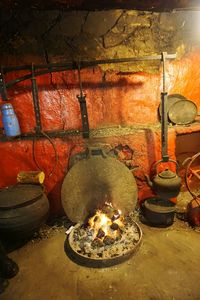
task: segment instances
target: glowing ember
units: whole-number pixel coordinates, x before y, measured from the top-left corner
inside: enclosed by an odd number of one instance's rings
[[[112,242],[112,239],[115,239],[120,236],[120,232],[122,227],[124,226],[123,222],[123,218],[120,210],[114,210],[111,203],[106,202],[105,205],[102,210],[97,210],[94,216],[91,217],[88,221],[89,229],[91,229],[93,238],[94,241],[97,238],[105,241],[105,238],[108,241]]]

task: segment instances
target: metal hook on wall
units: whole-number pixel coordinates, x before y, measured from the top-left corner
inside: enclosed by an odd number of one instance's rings
[[[8,99],[6,86],[4,76],[4,71],[2,67],[1,66],[0,73],[0,93],[3,101],[7,101]]]
[[[82,132],[83,138],[89,138],[89,126],[88,117],[86,101],[86,96],[87,95],[83,94],[82,85],[81,77],[80,66],[80,62],[77,64],[78,68],[78,75],[80,91],[80,95],[77,95],[78,101],[79,99],[81,113],[82,123]]]

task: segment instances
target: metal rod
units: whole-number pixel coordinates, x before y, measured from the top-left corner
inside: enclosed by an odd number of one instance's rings
[[[80,61],[79,66],[81,68],[93,67],[100,64],[122,63],[139,61],[150,60],[160,60],[162,59],[162,55],[155,55],[157,56],[153,56],[135,57],[131,58],[111,59],[102,60],[90,61]],[[49,73],[62,71],[71,70],[77,69],[77,64],[73,62],[68,62],[70,63],[55,63],[43,65],[35,65],[34,68],[35,72],[35,76],[38,76],[43,75]],[[15,84],[31,78],[33,74],[28,74],[23,76],[16,79],[10,81],[5,84],[6,88],[10,88],[11,87]],[[30,65],[23,65],[25,66],[8,67],[4,67],[4,72],[10,72],[18,70],[31,70],[32,66]],[[176,54],[166,54],[165,58],[168,59],[172,59],[176,58]],[[38,69],[47,69],[45,70],[35,71]]]
[[[0,73],[0,93],[3,101],[7,101],[8,100],[6,86],[4,77],[4,73],[3,68],[1,68]]]
[[[88,61],[80,61],[79,63],[81,68],[103,64],[123,63],[140,61],[151,60],[160,60],[162,59],[162,55],[154,55],[150,56],[146,56],[138,57],[127,58],[107,59]],[[46,64],[36,65],[34,66],[35,70],[40,69],[53,68],[57,67],[60,68],[60,67],[64,68],[77,69],[77,64],[74,62],[67,62],[65,63],[56,63]],[[24,65],[24,66],[4,67],[4,71],[7,72],[23,70],[31,70],[32,66],[30,65]],[[167,59],[174,59],[176,58],[176,54],[166,54],[165,57]]]
[[[41,133],[37,133],[37,135],[34,133],[26,133],[24,134],[23,134],[18,137],[16,137],[12,138],[4,136],[0,137],[0,141],[3,142],[9,141],[10,142],[18,141],[23,140],[34,140],[37,136],[37,140],[39,138],[45,138],[43,134]],[[61,138],[67,136],[74,136],[81,135],[82,131],[78,130],[60,130],[56,131],[45,131],[44,133],[48,135],[48,136],[52,138],[56,138],[60,137]]]
[[[162,71],[163,75],[162,73],[163,81],[163,93],[167,92],[166,91],[165,88],[166,90],[165,82],[166,78],[165,77],[165,62],[166,58],[165,57],[166,53],[164,51],[162,54],[162,61],[163,73]]]
[[[32,85],[32,91],[34,107],[36,123],[36,127],[35,130],[37,134],[40,132],[41,132],[41,120],[40,111],[39,102],[38,91],[37,84],[34,71],[34,66],[32,63],[32,79],[31,77]]]
[[[80,64],[78,64],[78,76],[80,91],[80,97],[83,97],[82,83],[81,79],[80,68]]]
[[[162,151],[162,159],[164,162],[168,162],[169,161],[168,150],[168,127],[167,108],[167,95],[165,83],[165,62],[166,54],[164,51],[162,54],[162,70],[163,86],[163,90],[161,94],[161,105],[162,109],[161,120],[161,133]]]
[[[16,79],[10,81],[6,83],[6,87],[9,88],[13,86],[14,84],[19,83],[23,81],[28,80],[32,78],[32,73],[25,75]],[[48,73],[50,73],[62,71],[66,71],[66,68],[62,68],[60,69],[56,69],[50,70],[52,71],[46,70],[33,73],[35,74],[35,78],[37,76],[44,75]]]

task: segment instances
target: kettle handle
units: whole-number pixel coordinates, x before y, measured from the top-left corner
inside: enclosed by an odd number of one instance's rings
[[[166,162],[161,159],[161,160],[158,161],[153,164],[152,169],[154,169],[155,167],[157,173],[157,166],[161,163],[165,163],[172,162],[176,164],[176,173],[178,173],[179,167],[179,166],[178,162],[172,159],[170,159]]]

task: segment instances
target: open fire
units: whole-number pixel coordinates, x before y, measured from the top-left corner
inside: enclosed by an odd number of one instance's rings
[[[78,261],[83,262],[87,264],[87,260],[92,260],[93,263],[98,262],[98,267],[100,267],[99,262],[103,260],[103,267],[106,264],[111,265],[122,261],[133,253],[137,246],[140,242],[142,233],[139,227],[133,219],[133,213],[126,216],[122,216],[121,211],[113,208],[112,204],[106,202],[102,209],[98,209],[92,217],[88,218],[85,224],[77,224],[70,233],[66,242],[66,248],[72,251],[78,259]]]
[[[105,205],[102,210],[97,210],[94,216],[91,217],[88,221],[88,226],[92,233],[93,242],[97,241],[97,244],[101,241],[106,244],[110,244],[114,243],[116,239],[119,239],[121,235],[121,231],[124,225],[123,220],[123,218],[120,210],[114,210],[111,203],[106,202]]]

